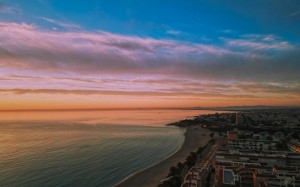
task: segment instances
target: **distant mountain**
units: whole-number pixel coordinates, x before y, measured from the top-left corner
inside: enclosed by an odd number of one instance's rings
[[[275,109],[300,109],[300,106],[274,106],[260,105],[256,105],[254,106],[235,106],[217,107],[195,107],[192,109],[203,110],[219,110],[234,111],[251,110],[258,110]]]

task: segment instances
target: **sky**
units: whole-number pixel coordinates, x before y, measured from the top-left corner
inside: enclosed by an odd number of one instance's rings
[[[204,107],[266,105],[279,106],[300,106],[300,0],[254,0],[250,1],[232,0],[225,1],[217,0],[148,0],[29,0],[0,0],[0,110],[67,109],[116,108]]]

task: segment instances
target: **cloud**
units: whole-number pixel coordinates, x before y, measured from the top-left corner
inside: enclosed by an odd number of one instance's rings
[[[47,74],[56,73],[66,73],[82,75],[106,75],[141,76],[162,75],[173,78],[220,81],[298,81],[300,77],[298,70],[300,69],[299,59],[300,59],[299,47],[295,46],[284,40],[272,35],[264,36],[250,36],[237,39],[224,39],[224,44],[219,46],[164,39],[157,39],[116,34],[100,31],[95,33],[80,31],[68,31],[62,32],[42,30],[33,25],[22,23],[8,23],[2,22],[0,25],[1,30],[0,35],[0,68],[4,69],[24,71],[34,71],[43,72]]]
[[[280,38],[276,36],[271,34],[269,35],[249,34],[245,34],[247,35],[242,35],[241,38],[235,39],[222,38],[225,40],[226,44],[233,47],[243,47],[247,49],[256,50],[267,50],[271,49],[280,50],[292,49],[293,47],[289,42],[285,41]]]
[[[211,82],[201,82],[197,81],[165,79],[159,81],[154,79],[138,80],[115,80],[92,81],[89,83],[94,83],[94,86],[86,86],[80,90],[77,85],[77,89],[61,89],[57,86],[52,89],[50,84],[45,88],[37,88],[33,89],[23,88],[4,88],[0,89],[0,94],[7,94],[7,93],[19,95],[29,94],[32,95],[81,95],[116,96],[145,97],[181,98],[179,97],[200,99],[201,98],[238,98],[251,99],[266,98],[270,99],[274,98],[287,99],[300,98],[300,83],[292,84],[281,84],[269,82],[270,83],[244,82],[233,82],[229,83]],[[113,84],[117,82],[126,85],[124,89],[120,88],[121,87],[106,86],[102,89],[96,83],[104,83]],[[89,81],[85,79],[70,79],[73,81],[84,81],[84,83],[88,83]],[[138,90],[134,85],[137,84],[143,85]],[[154,84],[159,86],[149,86],[149,84]],[[148,88],[144,86],[148,84]],[[26,80],[28,77],[25,77]]]
[[[167,30],[166,33],[170,35],[177,36],[184,34],[183,33],[183,32],[176,30]]]
[[[20,11],[21,10],[15,7],[11,6],[10,6],[2,2],[0,2],[0,13],[10,14],[13,13],[19,13]]]
[[[300,10],[293,12],[289,15],[292,16],[296,16],[300,14]]]
[[[228,34],[232,34],[236,32],[235,30],[229,29],[224,29],[226,30],[221,30],[222,33]]]
[[[26,76],[12,75],[0,77],[2,84],[2,93],[27,94],[48,94],[99,95],[117,95],[134,96],[169,97],[208,97],[225,97],[227,98],[237,96],[244,98],[254,98],[269,97],[267,98],[280,97],[289,98],[296,97],[300,97],[300,83],[289,83],[265,82],[241,82],[237,81],[233,82],[224,82],[197,80],[162,78],[140,78],[122,79],[121,77],[109,78],[93,78],[55,77],[46,77]],[[34,83],[34,89],[28,89],[31,83]]]
[[[244,47],[254,49],[285,49],[289,47],[290,47],[289,43],[285,41],[281,42],[271,43],[266,43],[250,41],[248,40],[238,39],[236,40],[231,40],[227,42],[228,45],[238,47]]]
[[[232,85],[232,87],[237,89],[240,91],[238,92],[257,93],[262,93],[266,94],[267,93],[272,94],[270,93],[277,94],[286,95],[298,97],[300,96],[300,84],[298,83],[292,83],[288,84],[288,83],[283,84],[277,83],[266,83],[246,82],[242,82],[244,83],[239,83],[235,85]]]
[[[260,98],[260,97],[252,95],[247,95],[233,94],[233,95],[221,93],[196,93],[190,92],[158,91],[126,91],[116,90],[118,91],[112,90],[75,90],[53,89],[22,89],[16,88],[18,89],[0,89],[0,93],[11,93],[19,95],[30,94],[47,94],[54,95],[52,94],[59,95],[99,95],[120,96],[130,96],[147,97],[151,96],[152,97],[169,97],[167,98],[176,97],[205,97],[230,98],[237,98],[235,97],[244,98]]]
[[[0,22],[0,28],[1,28],[6,31],[15,30],[13,29],[20,30],[33,30],[37,29],[37,26],[33,24],[27,24],[23,22],[21,23],[12,23]]]
[[[50,23],[56,24],[57,25],[66,29],[75,30],[73,29],[81,30],[81,27],[78,25],[70,23],[66,23],[52,19],[43,17],[41,17],[39,18]],[[55,26],[53,29],[54,30],[56,30]]]

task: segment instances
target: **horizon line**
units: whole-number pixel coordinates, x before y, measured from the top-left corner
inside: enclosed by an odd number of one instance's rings
[[[205,107],[142,107],[122,108],[76,108],[56,109],[9,109],[1,110],[0,108],[0,112],[34,112],[60,111],[88,111],[107,110],[219,110],[227,108],[236,108],[240,107],[240,108],[244,107],[245,108],[258,107],[262,107],[267,108],[265,107],[276,108],[300,108],[300,106],[294,106],[290,105],[286,106],[280,105],[251,105],[247,106],[243,105],[244,106],[225,106]]]

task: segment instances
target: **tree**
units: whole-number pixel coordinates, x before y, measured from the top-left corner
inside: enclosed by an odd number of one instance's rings
[[[299,134],[298,133],[294,133],[292,136],[293,139],[299,139]]]
[[[200,154],[203,150],[202,146],[201,148],[200,146],[197,151],[197,154]]]
[[[189,168],[196,164],[197,154],[198,153],[192,152],[190,154],[186,159],[186,164],[187,164]]]
[[[216,133],[212,133],[209,135],[211,138],[212,139],[215,134]]]
[[[267,140],[272,141],[273,141],[273,137],[272,136],[268,136],[267,139]]]

